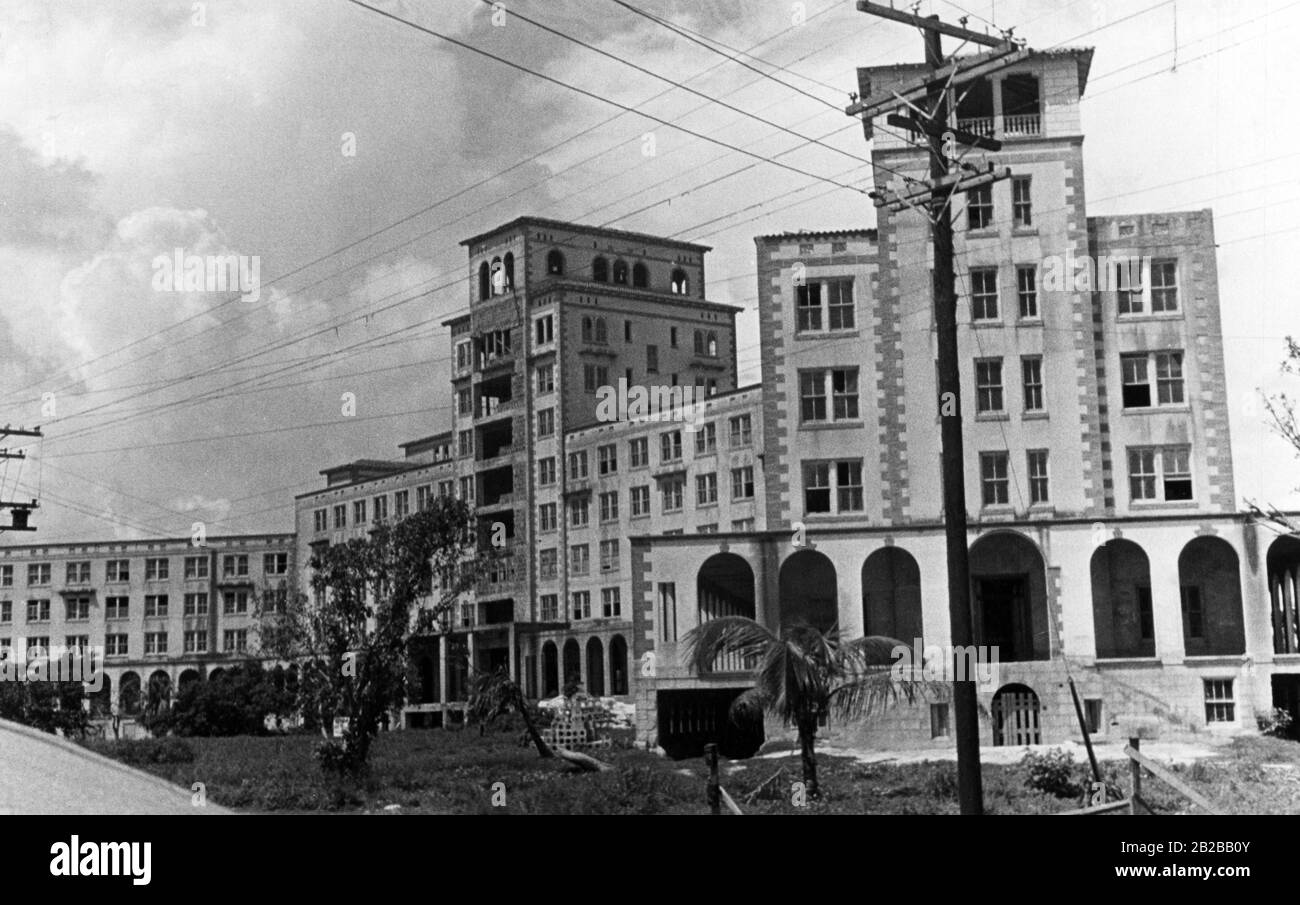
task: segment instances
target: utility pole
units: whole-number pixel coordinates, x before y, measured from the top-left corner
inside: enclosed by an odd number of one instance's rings
[[[982,779],[980,765],[978,707],[974,677],[959,672],[969,661],[957,652],[973,649],[974,637],[971,601],[958,338],[952,199],[957,195],[1010,177],[1010,170],[979,169],[956,158],[957,145],[1000,151],[1000,141],[955,127],[951,93],[954,86],[1029,58],[1029,51],[1005,34],[999,37],[979,33],[940,21],[937,16],[924,17],[865,0],[858,0],[858,11],[914,26],[923,32],[927,77],[921,83],[889,91],[886,97],[868,99],[870,85],[864,83],[864,95],[845,110],[849,116],[862,116],[867,137],[872,138],[872,117],[889,112],[888,122],[928,137],[929,180],[898,181],[893,192],[872,192],[877,206],[896,213],[908,208],[920,211],[931,221],[933,244],[932,290],[937,336],[938,403],[941,427],[941,465],[947,562],[951,642],[953,649],[953,701],[958,767],[958,796],[962,815],[983,814]],[[941,49],[944,34],[993,49],[987,53],[949,62]],[[891,113],[901,107],[911,111],[911,116]]]
[[[0,533],[7,531],[16,531],[33,532],[37,530],[35,526],[31,526],[28,522],[31,511],[40,507],[37,499],[26,501],[7,501],[0,497],[0,511],[8,509],[12,510],[12,522],[8,525],[0,524]],[[39,428],[29,430],[5,426],[0,428],[0,442],[9,436],[40,438],[44,437]],[[26,454],[20,451],[14,452],[0,446],[0,460],[26,460]]]

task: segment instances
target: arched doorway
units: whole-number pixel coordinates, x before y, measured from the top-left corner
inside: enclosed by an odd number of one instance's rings
[[[1153,657],[1155,652],[1152,591],[1148,556],[1138,544],[1125,539],[1113,539],[1096,549],[1091,559],[1091,585],[1097,658]]]
[[[1291,654],[1300,653],[1300,538],[1286,536],[1277,538],[1269,547],[1266,558],[1268,584],[1270,592],[1274,647],[1274,652],[1280,654]]]
[[[610,642],[610,693],[616,696],[627,695],[629,690],[628,677],[628,654],[626,640],[620,635],[615,635]]]
[[[604,648],[599,638],[592,637],[587,644],[587,676],[586,691],[593,696],[605,696],[604,668]]]
[[[152,714],[169,707],[171,700],[171,678],[164,670],[157,670],[149,676],[147,691],[146,709]]]
[[[91,717],[106,717],[111,715],[113,698],[113,684],[109,675],[104,671],[101,675],[101,685],[100,690],[90,695]]]
[[[213,668],[208,675],[208,681],[219,681],[225,674],[225,669],[221,667]]]
[[[1010,684],[1002,687],[994,696],[992,709],[993,741],[994,746],[1012,746],[1035,745],[1041,743],[1041,727],[1039,698],[1032,689],[1022,684]]]
[[[863,604],[864,634],[894,638],[908,645],[921,642],[923,635],[923,624],[920,569],[914,557],[905,550],[895,546],[889,546],[873,552],[864,562],[861,575]]]
[[[198,671],[194,669],[185,669],[180,675],[178,681],[178,690],[183,691],[190,685],[200,681],[200,675]]]
[[[565,643],[563,650],[563,680],[565,688],[581,684],[581,648],[576,639],[569,638]]]
[[[723,617],[736,616],[756,619],[754,573],[749,564],[741,557],[732,553],[717,553],[707,559],[701,566],[697,576],[697,600],[699,625]],[[742,656],[729,652],[714,659],[712,673],[747,671]]]
[[[560,688],[559,655],[557,645],[552,641],[548,641],[543,644],[542,651],[542,697],[551,698],[559,694]]]
[[[1203,536],[1190,540],[1178,557],[1185,649],[1187,655],[1239,655],[1245,652],[1244,625],[1238,554],[1229,543],[1219,537]]]
[[[122,675],[119,687],[119,710],[121,714],[134,716],[141,711],[141,681],[139,675],[131,670]]]
[[[780,623],[783,630],[797,624],[808,624],[824,632],[829,630],[838,623],[838,602],[837,578],[833,563],[823,554],[815,550],[803,549],[789,556],[781,566],[779,577]]]
[[[996,649],[1001,662],[1048,660],[1051,652],[1050,633],[1047,607],[1045,563],[1037,547],[1027,538],[1015,532],[999,531],[978,539],[970,550],[970,568],[976,644]]]

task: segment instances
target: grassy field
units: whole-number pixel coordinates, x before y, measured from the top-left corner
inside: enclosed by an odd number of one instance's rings
[[[318,737],[304,736],[168,739],[129,743],[96,743],[95,748],[186,787],[202,781],[210,801],[244,811],[407,813],[687,814],[707,812],[704,793],[706,771],[701,760],[671,761],[643,751],[624,749],[599,753],[617,769],[603,774],[572,772],[556,761],[540,759],[533,748],[520,746],[515,732],[415,730],[383,734],[374,745],[368,776],[358,781],[340,781],[324,775],[311,756]],[[951,763],[865,765],[853,759],[824,754],[818,758],[824,799],[801,808],[792,801],[791,783],[799,779],[798,758],[785,755],[723,764],[723,785],[746,813],[957,814],[955,765]],[[1300,813],[1300,744],[1264,738],[1236,740],[1219,758],[1173,769],[1196,789],[1231,813]],[[985,807],[992,814],[1053,814],[1080,806],[1080,797],[1058,797],[1032,787],[1027,765],[984,766]],[[1196,813],[1195,807],[1149,775],[1143,784],[1146,800],[1158,814]],[[1128,789],[1126,766],[1106,764],[1107,779],[1118,789]],[[1088,778],[1082,764],[1068,777],[1081,784]],[[780,771],[781,775],[756,795],[750,794]]]

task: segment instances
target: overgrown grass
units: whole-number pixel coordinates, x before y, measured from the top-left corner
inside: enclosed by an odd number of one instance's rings
[[[596,752],[616,769],[602,774],[573,772],[555,760],[541,760],[533,748],[520,746],[517,733],[468,730],[395,731],[381,735],[373,747],[370,768],[362,780],[340,780],[323,773],[311,755],[320,738],[306,735],[185,739],[194,757],[189,762],[175,745],[96,742],[103,753],[126,760],[185,787],[201,781],[211,802],[247,811],[328,812],[619,814],[706,813],[704,764],[698,760],[673,762],[640,750],[618,749]],[[824,800],[799,807],[796,783],[800,779],[798,758],[792,755],[723,764],[723,785],[747,814],[957,814],[956,764],[865,764],[824,752],[818,759]],[[1217,759],[1172,769],[1197,790],[1232,813],[1300,813],[1300,744],[1269,738],[1239,739]],[[1083,797],[1059,797],[1034,787],[1032,763],[983,767],[986,810],[993,814],[1051,814],[1080,807]],[[1144,798],[1157,814],[1198,813],[1186,799],[1149,775],[1144,780]],[[1103,763],[1107,784],[1126,793],[1129,785],[1127,763]],[[1078,764],[1075,778],[1080,791],[1091,784],[1087,764]],[[753,794],[779,771],[781,776]]]

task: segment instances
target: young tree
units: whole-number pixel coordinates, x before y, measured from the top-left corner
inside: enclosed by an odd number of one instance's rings
[[[1285,392],[1264,396],[1265,410],[1270,427],[1300,454],[1300,418],[1297,414],[1295,397]],[[1248,502],[1249,508],[1254,515],[1289,534],[1300,534],[1300,522],[1273,505],[1262,506],[1254,502]],[[1287,355],[1281,367],[1282,374],[1293,377],[1300,374],[1300,343],[1289,335],[1286,339]]]
[[[706,622],[685,636],[689,661],[697,673],[709,672],[718,655],[734,652],[755,665],[754,686],[740,695],[732,705],[733,718],[760,717],[764,711],[797,728],[805,789],[810,800],[821,797],[814,749],[820,720],[829,717],[845,720],[861,719],[903,697],[910,703],[928,690],[925,682],[897,677],[892,651],[903,642],[878,635],[845,641],[836,627],[824,632],[805,623],[788,627],[778,635],[747,617],[725,617]]]
[[[476,557],[472,510],[458,498],[436,497],[427,508],[400,521],[376,523],[368,535],[317,551],[311,560],[310,594],[288,593],[259,602],[259,643],[264,655],[299,664],[298,701],[305,714],[316,720],[328,740],[321,761],[354,771],[364,767],[373,740],[385,715],[406,700],[406,654],[413,634],[451,623],[447,615],[458,596],[470,588],[482,569],[482,558]],[[348,721],[340,749],[331,741],[335,716],[345,716]]]

